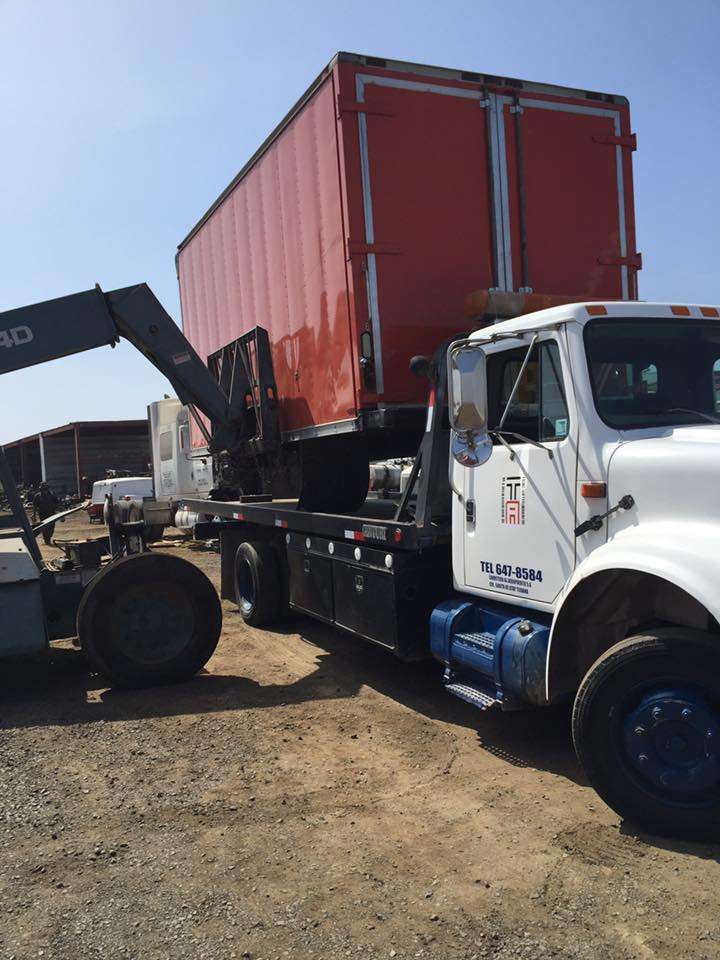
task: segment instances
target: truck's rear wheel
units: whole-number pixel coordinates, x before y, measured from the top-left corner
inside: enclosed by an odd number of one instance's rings
[[[283,587],[283,573],[277,552],[271,544],[260,541],[242,542],[237,549],[235,560],[235,597],[242,618],[249,626],[265,626],[282,618],[287,612],[287,602],[286,593]]]
[[[197,673],[208,661],[216,648],[222,625],[221,607],[216,591],[206,576],[195,565],[175,556],[144,553],[126,557],[109,565],[88,586],[78,608],[77,627],[80,644],[92,666],[115,686],[130,687],[185,680]]]
[[[720,642],[698,631],[679,628],[662,628],[651,634],[632,637],[613,646],[592,665],[579,688],[573,712],[573,737],[578,757],[593,787],[608,804],[622,816],[650,831],[679,837],[717,841],[720,837]]]

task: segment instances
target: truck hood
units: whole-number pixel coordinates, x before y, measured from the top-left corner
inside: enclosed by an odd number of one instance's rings
[[[705,424],[668,428],[662,435],[622,442],[610,458],[608,473],[608,507],[614,506],[623,495],[631,494],[635,501],[634,509],[614,515],[608,529],[609,536],[626,527],[652,521],[720,522],[720,425]]]

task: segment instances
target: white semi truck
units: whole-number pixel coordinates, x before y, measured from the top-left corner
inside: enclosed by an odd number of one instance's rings
[[[343,516],[302,510],[292,501],[214,503],[214,510],[226,519],[222,532],[223,596],[234,598],[248,624],[271,624],[290,607],[388,648],[405,660],[431,655],[442,663],[445,689],[479,708],[512,710],[573,700],[572,729],[578,756],[594,789],[620,814],[651,829],[683,836],[720,837],[720,514],[718,510],[718,469],[720,465],[720,311],[716,307],[630,302],[605,302],[561,306],[490,325],[440,350],[431,364],[417,357],[412,366],[430,378],[427,429],[408,488],[397,503],[371,498],[357,514]]]
[[[176,398],[166,397],[162,400],[153,402],[148,407],[148,420],[151,450],[153,496],[143,500],[143,516],[148,527],[148,539],[158,539],[166,526],[192,526],[197,518],[195,514],[189,516],[182,510],[178,516],[178,503],[182,497],[190,496],[204,499],[209,496],[213,488],[213,457],[206,451],[199,451],[191,449],[190,434],[190,408]]]

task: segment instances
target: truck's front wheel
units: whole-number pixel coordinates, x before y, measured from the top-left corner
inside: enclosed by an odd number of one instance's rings
[[[716,841],[720,839],[720,641],[700,632],[681,628],[662,628],[655,632],[627,639],[610,648],[592,666],[579,687],[573,713],[573,737],[578,757],[593,787],[618,814],[650,831],[679,837]]]

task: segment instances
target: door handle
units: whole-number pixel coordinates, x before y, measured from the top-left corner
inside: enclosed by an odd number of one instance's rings
[[[475,524],[475,505],[474,500],[468,499],[465,503],[465,510],[466,522],[471,524]]]

